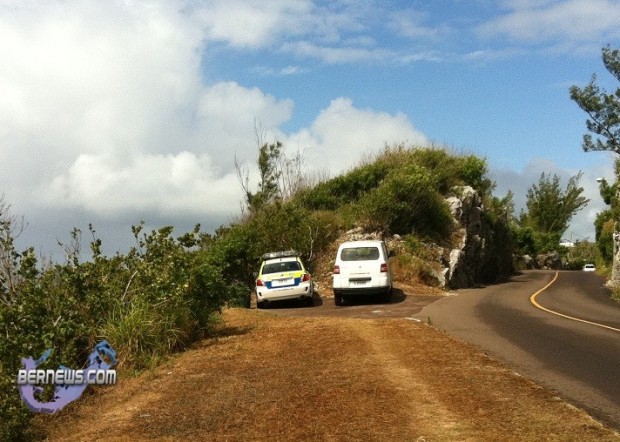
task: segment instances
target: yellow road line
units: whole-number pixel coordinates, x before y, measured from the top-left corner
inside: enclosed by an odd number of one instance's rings
[[[620,332],[620,329],[616,328],[606,325],[577,318],[554,311],[542,306],[536,301],[536,297],[545,290],[549,287],[557,280],[559,276],[559,272],[556,271],[554,278],[546,285],[541,289],[534,293],[530,298],[530,302],[536,307],[542,310],[547,312],[567,319],[584,323],[608,329],[613,331]]]

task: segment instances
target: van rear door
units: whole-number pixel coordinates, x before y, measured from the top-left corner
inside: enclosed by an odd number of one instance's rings
[[[367,286],[372,285],[372,280],[380,274],[380,264],[384,262],[381,258],[381,252],[377,246],[356,246],[358,247],[343,248],[340,253],[340,272],[341,278],[348,282],[349,287]]]

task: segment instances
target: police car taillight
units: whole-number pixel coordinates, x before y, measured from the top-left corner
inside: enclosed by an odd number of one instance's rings
[[[264,285],[261,279],[257,279],[256,282],[256,286],[264,286]]]
[[[302,282],[305,282],[310,281],[311,277],[311,275],[307,273],[305,273],[302,278]]]

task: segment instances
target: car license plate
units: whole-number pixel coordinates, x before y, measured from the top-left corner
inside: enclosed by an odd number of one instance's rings
[[[351,281],[350,283],[355,286],[361,286],[366,285],[367,282],[365,281]]]
[[[294,281],[292,278],[289,278],[285,279],[281,279],[273,280],[272,283],[272,287],[280,287],[285,286],[292,285]]]

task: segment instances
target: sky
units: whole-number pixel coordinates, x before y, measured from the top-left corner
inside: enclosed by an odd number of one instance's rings
[[[575,217],[565,237],[594,239],[593,219],[604,206],[598,192],[596,177],[613,178],[613,154],[604,152],[582,152],[586,116],[569,97],[570,85],[586,86],[593,73],[606,90],[615,90],[617,81],[602,66],[601,47],[620,47],[620,0],[437,0],[433,1],[313,0],[107,0],[0,0],[0,193],[27,225],[16,242],[23,250],[30,245],[47,258],[61,259],[72,227],[80,228],[88,241],[88,224],[92,223],[108,255],[132,246],[131,226],[144,219],[147,229],[173,225],[179,236],[199,222],[207,233],[239,218],[243,195],[234,164],[236,159],[250,169],[250,185],[256,185],[257,131],[264,141],[282,141],[288,155],[302,154],[307,172],[336,176],[390,145],[437,145],[487,158],[498,197],[512,189],[518,209],[524,205],[526,191],[542,172],[558,174],[564,182],[582,170],[581,183],[591,203]]]

